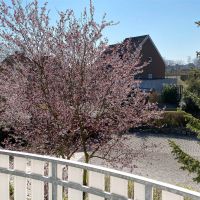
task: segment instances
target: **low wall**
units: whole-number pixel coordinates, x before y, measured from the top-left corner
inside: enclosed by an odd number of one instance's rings
[[[148,91],[149,90],[154,89],[158,92],[161,92],[163,88],[164,85],[167,84],[176,84],[177,86],[177,79],[175,78],[166,78],[164,79],[154,79],[142,80],[140,84],[140,88]]]

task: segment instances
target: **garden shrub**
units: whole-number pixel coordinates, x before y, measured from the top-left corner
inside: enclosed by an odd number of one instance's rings
[[[200,138],[200,119],[195,118],[195,117],[188,113],[184,111],[180,110],[176,111],[167,111],[163,112],[162,118],[155,121],[154,124],[155,127],[166,128],[186,128],[193,132],[197,133],[199,136]]]
[[[105,191],[109,192],[110,190],[110,176],[105,176]]]
[[[200,136],[200,119],[198,119],[189,114],[188,114],[184,117],[186,117],[186,121],[187,121],[186,127],[192,131],[197,133],[199,138]]]
[[[179,96],[178,89],[176,85],[164,85],[161,95],[161,99],[163,103],[176,104],[178,104],[179,100]]]
[[[153,200],[161,200],[162,198],[162,190],[157,188],[154,188],[153,191]]]
[[[186,82],[187,87],[185,89],[183,93],[182,98],[180,103],[180,107],[187,112],[188,112],[197,117],[200,117],[200,70],[196,69],[191,69],[190,71],[188,80]]]
[[[156,120],[154,124],[155,126],[160,127],[175,128],[182,127],[186,127],[187,121],[186,116],[185,118],[186,113],[183,111],[166,111],[164,112],[163,113],[161,119]]]
[[[152,91],[149,95],[149,102],[152,103],[158,103],[160,101],[160,97],[158,93],[156,91]]]
[[[181,76],[180,74],[180,78],[183,82],[184,81],[188,80],[188,75],[186,74],[182,74]]]
[[[185,90],[182,97],[180,104],[181,109],[183,109],[183,110],[192,114],[193,114],[197,115],[196,114],[200,113],[200,99],[198,95],[197,97],[197,95],[193,93],[188,90]]]
[[[134,182],[129,180],[128,183],[128,197],[129,199],[133,199],[134,197]]]
[[[10,183],[9,186],[9,190],[10,200],[14,200],[14,188],[13,184]]]

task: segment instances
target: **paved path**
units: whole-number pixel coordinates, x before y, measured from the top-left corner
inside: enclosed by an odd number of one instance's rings
[[[157,180],[185,187],[189,187],[195,190],[200,191],[200,184],[198,185],[191,180],[194,175],[189,175],[188,172],[180,170],[180,166],[174,158],[171,153],[171,149],[168,143],[168,138],[174,141],[181,146],[183,150],[187,152],[191,155],[194,156],[200,160],[200,145],[197,144],[197,140],[195,137],[181,136],[177,137],[172,135],[169,136],[156,134],[147,134],[141,133],[143,134],[134,134],[128,135],[127,143],[133,148],[138,149],[142,144],[145,141],[146,144],[150,146],[155,146],[155,147],[145,150],[145,156],[140,159],[136,159],[132,161],[132,164],[137,166],[133,169],[132,173],[143,176],[151,178]],[[94,164],[98,164],[105,165],[99,160],[95,159],[91,161]],[[130,171],[130,169],[124,168],[124,171]]]

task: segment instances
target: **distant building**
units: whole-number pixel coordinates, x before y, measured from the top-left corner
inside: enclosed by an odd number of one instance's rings
[[[177,84],[177,79],[175,78],[165,78],[165,70],[166,68],[165,63],[158,49],[157,48],[149,35],[142,35],[144,36],[140,36],[127,38],[121,43],[119,44],[110,45],[109,49],[111,49],[116,45],[121,45],[127,42],[127,39],[130,43],[132,47],[133,45],[133,52],[140,44],[142,47],[141,53],[142,55],[142,60],[150,63],[147,66],[143,68],[143,72],[135,76],[137,77],[134,78],[141,80],[140,88],[148,91],[152,89],[154,89],[159,92],[161,92],[164,84]]]
[[[162,57],[154,43],[149,35],[143,35],[145,36],[140,36],[128,38],[127,37],[124,41],[128,40],[132,43],[138,45],[142,45],[142,59],[149,62],[148,66],[144,67],[143,71],[140,75],[139,73],[137,77],[139,79],[145,80],[143,79],[164,79],[165,77],[165,63]]]

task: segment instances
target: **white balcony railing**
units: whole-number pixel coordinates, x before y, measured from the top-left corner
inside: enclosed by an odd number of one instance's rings
[[[138,200],[154,200],[155,188],[160,189],[160,199],[165,200],[184,200],[186,196],[193,200],[200,200],[200,193],[196,192],[169,184],[153,180],[143,177],[115,170],[83,163],[51,157],[19,152],[4,150],[0,150],[0,200],[9,200],[10,198],[12,186],[14,193],[14,200],[23,200],[27,199],[36,200],[42,200],[46,199],[53,200],[61,200],[65,199],[70,200],[82,200],[85,195],[87,200],[102,200],[106,199],[117,200],[127,200],[131,197],[128,196],[128,183],[134,182],[133,191],[134,189],[134,197],[131,199]],[[88,175],[88,186],[83,185],[83,171],[87,169]],[[67,192],[67,197],[64,198],[63,187]],[[105,189],[105,185],[107,185],[107,189]]]

